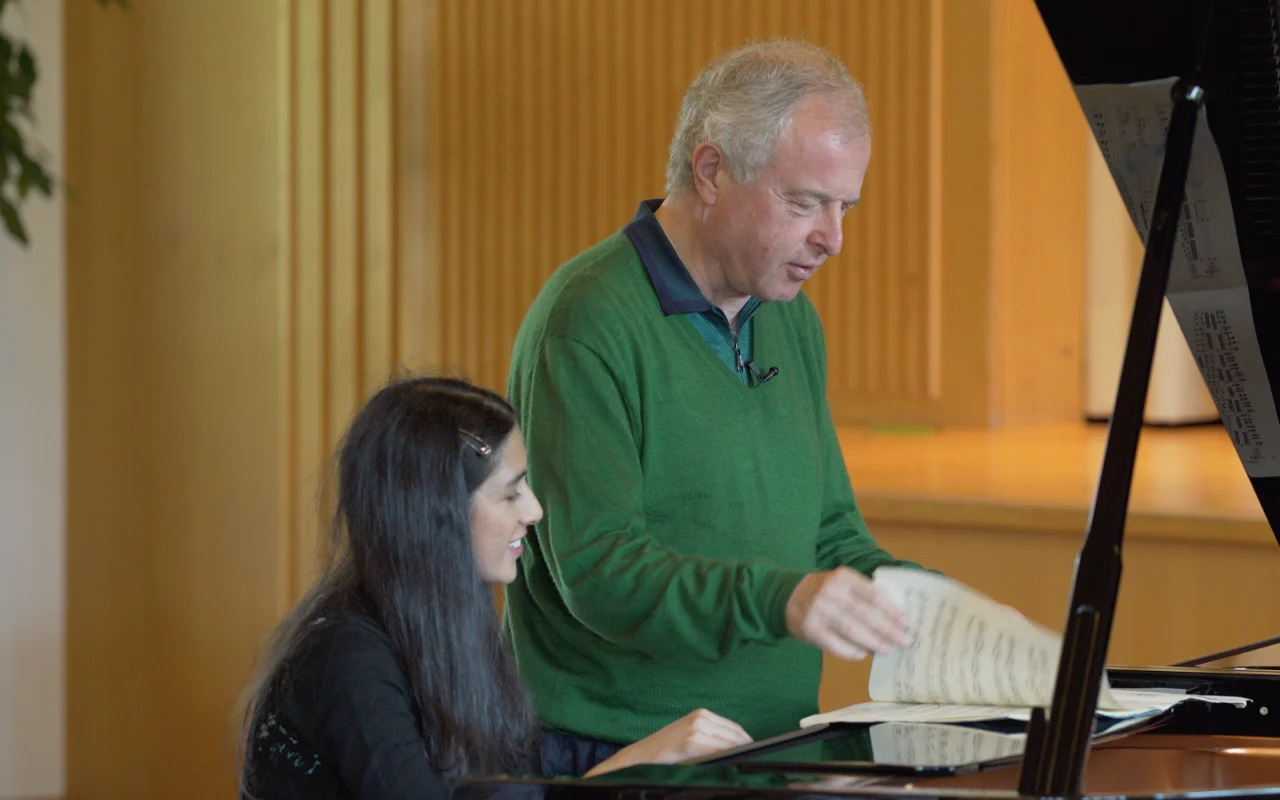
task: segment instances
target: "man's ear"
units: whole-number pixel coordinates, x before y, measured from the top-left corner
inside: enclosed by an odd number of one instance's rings
[[[722,154],[715,145],[705,142],[698,145],[692,156],[692,167],[693,189],[705,206],[714,206],[727,175]]]

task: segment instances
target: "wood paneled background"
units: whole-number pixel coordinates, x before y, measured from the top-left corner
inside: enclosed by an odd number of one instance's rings
[[[750,38],[784,34],[812,39],[842,55],[867,86],[878,138],[863,205],[849,217],[845,250],[811,284],[828,331],[833,408],[841,421],[998,424],[1073,419],[1078,412],[1080,298],[1084,129],[1029,2],[924,0],[223,0],[217,3],[134,3],[126,13],[101,15],[87,3],[66,3],[67,230],[69,791],[74,798],[233,798],[231,709],[265,634],[308,582],[321,526],[316,493],[338,435],[365,394],[395,368],[449,370],[502,390],[513,334],[540,284],[560,262],[629,221],[640,199],[660,194],[667,144],[684,87],[706,58]]]

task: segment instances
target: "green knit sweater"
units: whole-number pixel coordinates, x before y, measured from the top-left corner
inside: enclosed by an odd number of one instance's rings
[[[820,319],[808,298],[762,305],[754,317],[754,361],[780,371],[765,385],[744,385],[684,315],[665,316],[632,242],[619,232],[557,270],[534,302],[516,339],[509,389],[529,447],[529,481],[546,511],[526,545],[519,577],[507,590],[505,630],[546,728],[623,743],[635,741],[700,706],[740,722],[755,739],[795,729],[802,717],[817,712],[821,651],[787,636],[785,604],[805,573],[844,564],[868,574],[882,564],[898,563],[872,540],[856,505],[826,401],[825,348]]]

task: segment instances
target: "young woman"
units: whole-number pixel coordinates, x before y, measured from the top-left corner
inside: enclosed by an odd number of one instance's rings
[[[267,800],[363,798],[390,800],[449,796],[448,781],[467,775],[509,773],[545,775],[563,770],[596,774],[643,762],[672,762],[751,741],[739,725],[701,709],[594,765],[600,756],[570,752],[552,735],[539,735],[530,700],[501,641],[491,586],[514,581],[525,532],[543,513],[525,479],[526,453],[512,408],[499,396],[458,379],[418,378],[395,382],[379,391],[356,416],[337,454],[337,492],[328,563],[316,583],[274,633],[257,677],[249,688],[243,717],[242,796]]]

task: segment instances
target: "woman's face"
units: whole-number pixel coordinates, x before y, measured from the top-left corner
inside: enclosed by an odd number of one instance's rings
[[[472,499],[471,525],[474,556],[481,581],[492,584],[509,584],[517,575],[517,560],[523,551],[523,541],[528,527],[542,518],[543,509],[527,483],[527,454],[520,429],[517,425],[493,456],[498,461],[491,475],[475,492]]]

